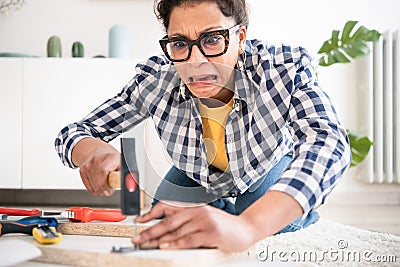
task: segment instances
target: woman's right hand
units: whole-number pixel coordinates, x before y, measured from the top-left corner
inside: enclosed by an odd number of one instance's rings
[[[108,179],[108,175],[110,171],[118,171],[120,168],[120,153],[116,149],[109,145],[106,146],[102,146],[94,149],[87,158],[80,166],[80,174],[82,181],[86,188],[88,192],[94,195],[99,196],[111,196],[115,190],[109,186]]]

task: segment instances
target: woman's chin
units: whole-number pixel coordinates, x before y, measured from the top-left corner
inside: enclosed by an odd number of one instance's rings
[[[215,96],[221,91],[222,87],[220,86],[211,85],[203,86],[192,85],[188,84],[188,87],[192,94],[199,98],[211,98],[214,96]]]

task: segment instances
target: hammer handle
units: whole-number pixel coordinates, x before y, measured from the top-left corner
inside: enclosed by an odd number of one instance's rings
[[[122,188],[121,187],[121,183],[120,172],[118,171],[111,171],[108,175],[108,182],[110,187],[116,189]]]

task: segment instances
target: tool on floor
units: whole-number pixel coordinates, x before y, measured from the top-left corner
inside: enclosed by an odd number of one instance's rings
[[[62,211],[50,210],[49,211],[36,209],[27,210],[23,209],[9,208],[0,208],[0,214],[4,214],[14,216],[26,216],[55,217],[59,219],[63,218],[68,219],[73,222],[89,222],[95,220],[114,222],[122,221],[127,217],[121,213],[121,210],[111,209],[94,209],[87,207],[69,207],[66,211]]]
[[[0,222],[8,222],[12,221],[13,222],[17,222],[23,224],[47,224],[53,227],[58,228],[58,222],[56,218],[52,217],[28,216],[30,217],[22,216],[16,216],[2,215]]]
[[[140,215],[140,198],[139,179],[139,175],[138,166],[136,161],[135,142],[135,138],[121,138],[121,150],[120,175],[121,199],[121,210],[124,215]],[[113,246],[112,252],[121,253],[138,250],[140,246],[136,245],[129,247],[123,247]],[[137,235],[137,229],[135,221],[133,223],[133,236]],[[109,183],[112,187],[112,184],[118,184],[115,181],[110,183],[110,176],[109,178]]]
[[[21,209],[11,208],[0,208],[0,214],[16,216],[42,216],[41,211],[38,209],[25,210]]]
[[[52,217],[44,217],[34,216],[30,216],[16,221],[17,223],[29,225],[30,224],[47,225],[56,229],[58,228],[58,222],[56,218]]]
[[[68,212],[67,218],[71,221],[76,222],[88,222],[96,220],[102,221],[117,222],[121,221],[126,219],[126,216],[121,213],[121,210],[109,209],[94,209],[86,207],[71,207],[65,211]]]
[[[42,225],[40,224],[32,230],[32,234],[35,238],[38,243],[43,244],[51,244],[58,243],[62,238],[62,234],[57,232],[55,228],[50,226],[46,224]]]
[[[0,220],[5,221],[15,221],[22,220],[26,218],[29,218],[25,215],[13,215],[1,214]],[[66,218],[60,215],[47,215],[43,217],[42,217],[38,215],[33,215],[35,216],[28,216],[31,218],[40,218],[44,219],[49,218],[53,218],[57,220],[67,220]],[[58,212],[61,213],[61,211]],[[52,217],[49,217],[50,216]]]
[[[6,234],[17,233],[32,235],[32,232],[34,228],[38,226],[38,224],[24,224],[16,222],[0,222],[0,236],[2,236]]]
[[[111,252],[114,253],[125,253],[129,252],[136,251],[139,249],[137,245],[135,247],[135,245],[133,246],[128,246],[124,247],[118,246],[113,246]]]
[[[62,238],[61,234],[56,232],[56,227],[51,227],[47,224],[40,224],[36,223],[38,219],[31,220],[35,223],[28,224],[23,223],[19,222],[0,222],[0,236],[7,234],[13,234],[17,233],[22,234],[33,235],[36,241],[41,244],[51,244],[59,242]]]

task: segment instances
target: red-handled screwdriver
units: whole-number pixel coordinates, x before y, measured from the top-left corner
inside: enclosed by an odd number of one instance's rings
[[[0,208],[0,214],[4,214],[12,216],[40,216],[41,211],[38,209],[27,210],[23,209],[9,208]]]
[[[115,209],[94,209],[87,207],[71,207],[64,211],[59,211],[53,210],[44,211],[36,209],[28,210],[23,209],[7,208],[0,208],[0,214],[4,214],[14,216],[33,216],[65,218],[71,221],[76,222],[89,222],[95,220],[114,222],[118,222],[126,219],[126,216],[121,213],[121,210]]]
[[[96,220],[114,222],[122,221],[122,220],[126,219],[126,216],[122,214],[120,210],[110,209],[94,209],[87,207],[71,207],[65,212],[69,213],[65,216],[71,221],[78,222],[88,222]]]

